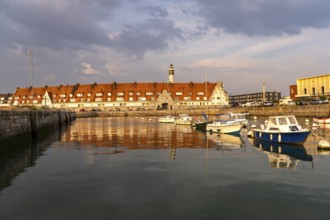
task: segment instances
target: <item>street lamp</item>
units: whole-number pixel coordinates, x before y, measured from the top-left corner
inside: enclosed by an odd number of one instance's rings
[[[34,100],[33,87],[33,55],[32,50],[29,50],[28,53],[29,56],[31,56],[31,93]],[[32,102],[33,104],[33,99]]]

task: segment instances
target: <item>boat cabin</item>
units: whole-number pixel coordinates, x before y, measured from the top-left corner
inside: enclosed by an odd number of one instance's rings
[[[298,123],[294,115],[289,115],[285,116],[285,115],[283,116],[271,116],[268,121],[267,125],[266,130],[270,131],[274,131],[287,132],[299,131],[302,129],[300,125]]]

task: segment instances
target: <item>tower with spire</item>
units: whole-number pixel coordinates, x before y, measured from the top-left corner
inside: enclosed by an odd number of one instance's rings
[[[169,83],[174,83],[174,71],[173,64],[170,64],[169,73]]]

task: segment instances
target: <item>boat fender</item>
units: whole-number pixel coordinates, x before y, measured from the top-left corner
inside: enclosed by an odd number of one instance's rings
[[[278,137],[278,141],[280,144],[281,140],[281,134],[279,134]]]
[[[330,143],[328,141],[324,140],[320,140],[318,143],[317,147],[321,149],[329,149],[330,151]]]

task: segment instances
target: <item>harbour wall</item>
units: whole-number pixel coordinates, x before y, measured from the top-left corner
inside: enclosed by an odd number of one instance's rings
[[[292,114],[297,116],[306,117],[330,117],[330,104],[320,104],[318,105],[309,105],[283,106],[261,107],[235,107],[231,108],[227,107],[219,108],[205,109],[190,109],[170,110],[172,111],[164,110],[151,110],[129,111],[95,111],[77,112],[77,117],[139,117],[137,116],[149,117],[153,116],[158,117],[168,115],[173,115],[186,114],[198,116],[201,116],[203,112],[209,115],[214,115],[226,113],[230,112],[237,113],[248,113],[251,115],[260,116],[283,115]]]
[[[59,110],[55,111],[49,110],[13,110],[7,111],[3,110],[5,111],[0,111],[0,139],[10,137],[24,133],[31,133],[32,137],[36,137],[41,128],[55,127],[54,126],[60,127],[68,124],[76,118],[76,113],[71,111],[67,111]]]

